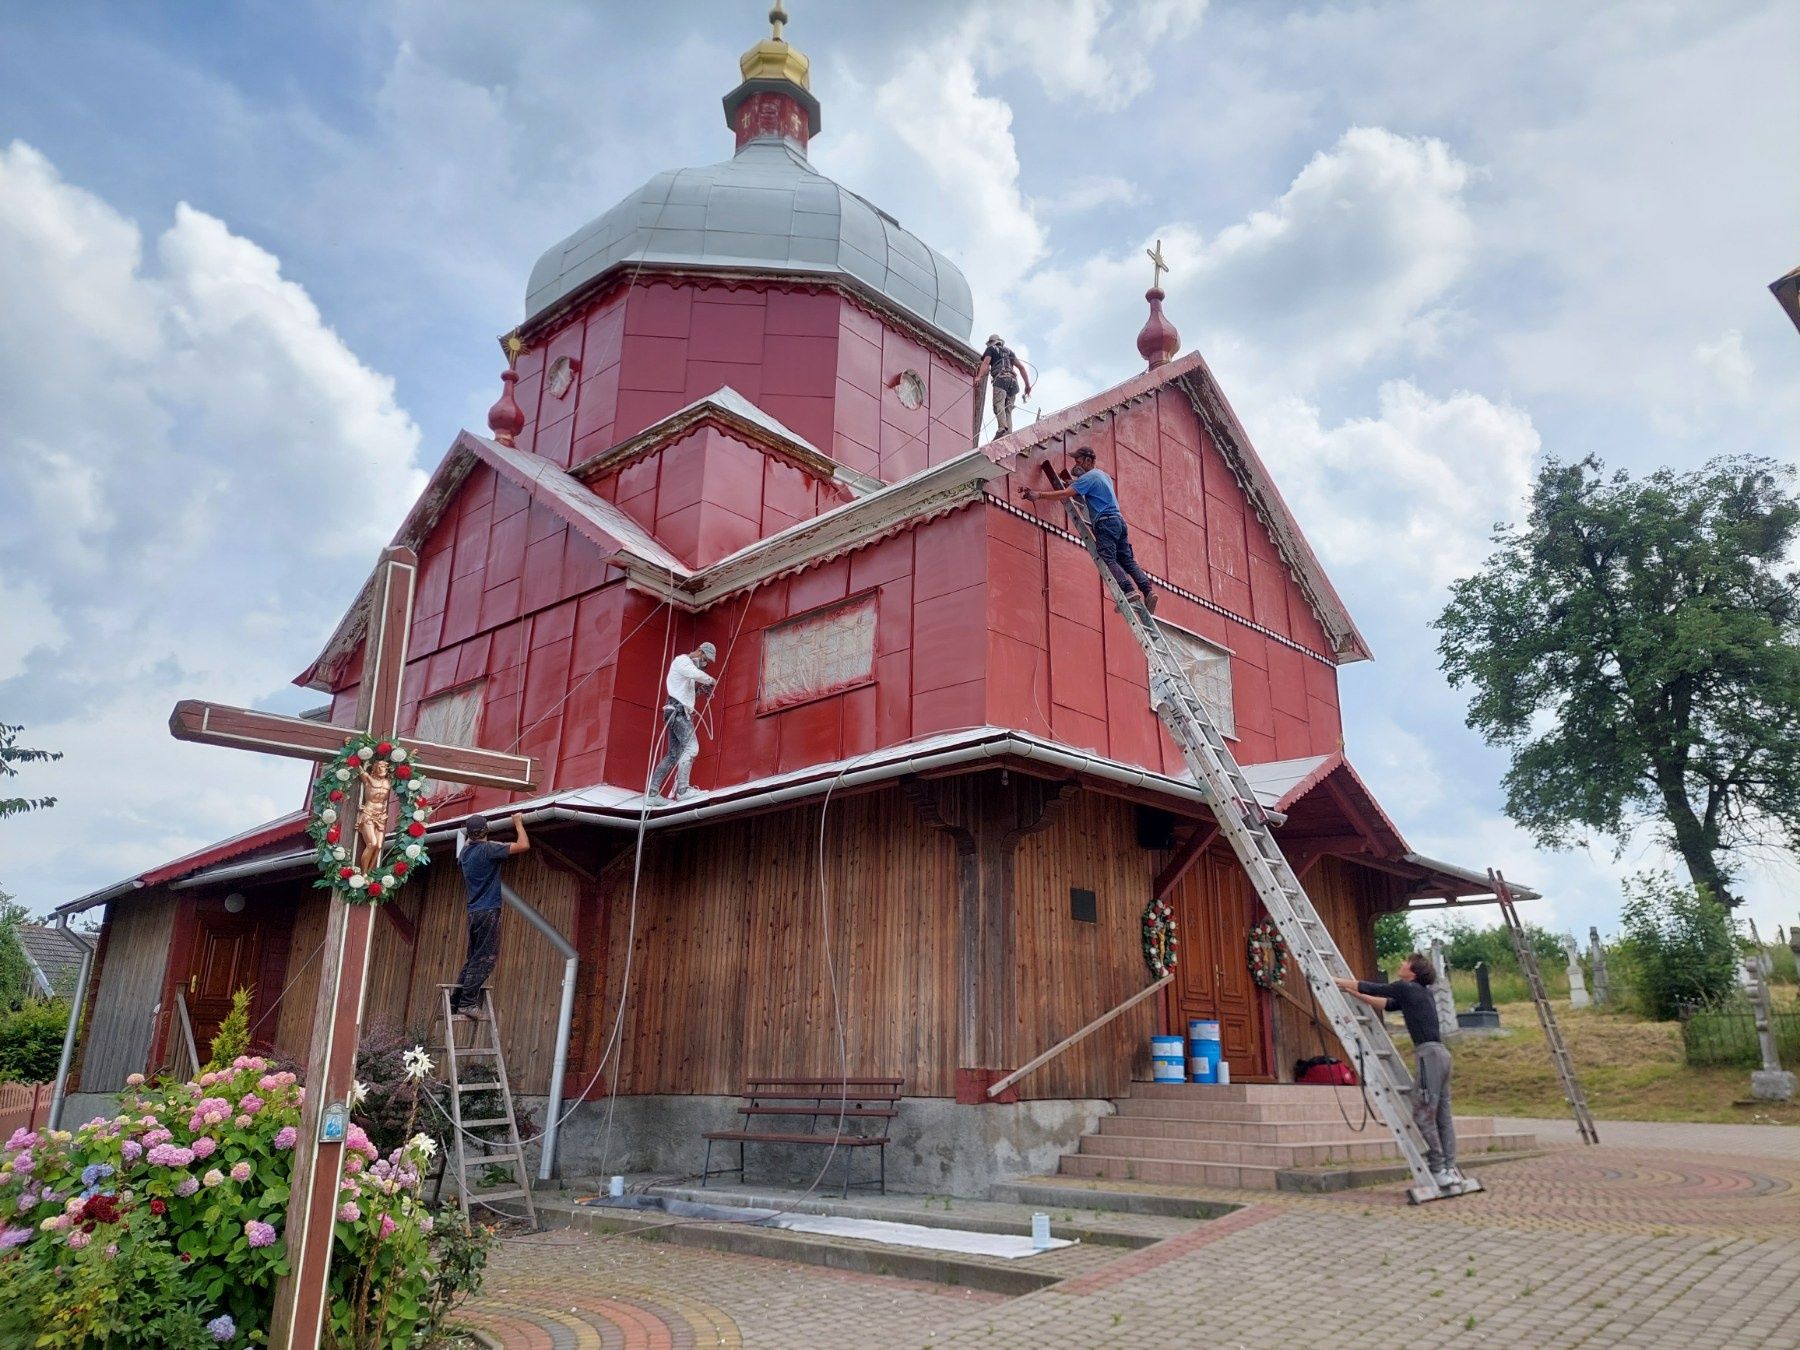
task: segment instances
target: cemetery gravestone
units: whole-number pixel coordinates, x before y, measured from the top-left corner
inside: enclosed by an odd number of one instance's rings
[[[1571,934],[1563,936],[1562,943],[1565,953],[1570,990],[1570,1005],[1574,1008],[1584,1008],[1590,1006],[1591,1001],[1579,959],[1579,951],[1575,938]]]
[[[1595,927],[1590,927],[1589,953],[1594,982],[1593,1001],[1596,1006],[1608,1006],[1610,1002],[1610,985],[1604,946]]]
[[[1500,1029],[1500,1015],[1492,1000],[1489,966],[1486,962],[1478,962],[1475,968],[1477,987],[1477,1002],[1472,1010],[1457,1014],[1457,1025],[1461,1030],[1496,1031]]]
[[[1437,972],[1437,979],[1432,988],[1441,1034],[1447,1036],[1454,1034],[1459,1028],[1450,978],[1450,966],[1442,942],[1434,941],[1431,947],[1431,960]]]

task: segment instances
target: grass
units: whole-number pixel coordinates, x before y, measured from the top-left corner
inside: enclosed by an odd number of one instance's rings
[[[1684,1062],[1680,1024],[1649,1022],[1624,1012],[1555,1008],[1557,1019],[1593,1114],[1599,1119],[1686,1122],[1777,1123],[1800,1125],[1800,1104],[1757,1103],[1750,1109],[1733,1104],[1749,1096],[1749,1072],[1741,1068],[1690,1068]],[[1462,1114],[1562,1117],[1568,1110],[1531,1003],[1500,1003],[1504,1036],[1459,1036],[1450,1043],[1455,1060],[1454,1097],[1457,1110]],[[1783,1002],[1793,999],[1792,989],[1776,993]]]

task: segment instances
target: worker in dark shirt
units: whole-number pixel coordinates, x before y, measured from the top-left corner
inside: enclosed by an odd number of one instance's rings
[[[1429,990],[1438,975],[1429,959],[1416,951],[1403,960],[1396,981],[1384,983],[1339,977],[1335,980],[1340,988],[1381,1011],[1400,1011],[1415,1049],[1416,1073],[1412,1104],[1413,1118],[1427,1147],[1427,1163],[1440,1187],[1464,1181],[1456,1165],[1456,1144],[1451,1101],[1452,1057],[1442,1042],[1435,1000]]]
[[[1101,562],[1106,566],[1127,598],[1137,600],[1148,614],[1154,612],[1156,604],[1150,578],[1137,563],[1111,477],[1096,467],[1096,454],[1090,446],[1076,448],[1072,456],[1075,474],[1067,488],[1047,490],[1024,487],[1020,495],[1028,501],[1065,501],[1079,497],[1087,512]]]
[[[975,378],[977,386],[984,377],[992,377],[992,406],[997,425],[996,438],[1009,434],[1013,430],[1012,417],[1023,379],[1023,392],[1029,396],[1031,385],[1023,363],[997,333],[988,338]]]
[[[474,815],[465,822],[457,858],[468,898],[468,952],[451,1004],[453,1020],[481,1020],[481,991],[497,962],[502,914],[501,868],[506,857],[529,850],[530,844],[522,817],[514,813],[512,822],[516,838],[508,844],[489,839],[490,825],[484,817]]]

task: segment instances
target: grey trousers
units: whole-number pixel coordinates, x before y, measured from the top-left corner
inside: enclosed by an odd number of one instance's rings
[[[699,743],[690,712],[679,703],[670,700],[663,709],[667,741],[665,753],[653,771],[649,786],[650,793],[659,793],[672,768],[677,776],[670,796],[678,798],[688,792],[691,767],[699,752]]]
[[[1426,1144],[1428,1165],[1435,1171],[1456,1165],[1456,1144],[1451,1097],[1453,1062],[1449,1050],[1439,1042],[1426,1042],[1416,1047],[1416,1076],[1412,1104],[1413,1118]]]

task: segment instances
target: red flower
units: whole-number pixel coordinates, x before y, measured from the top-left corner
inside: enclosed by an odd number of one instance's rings
[[[191,1255],[185,1251],[180,1254],[180,1258],[183,1263],[187,1263],[191,1261]]]
[[[385,756],[389,754],[393,748],[391,742],[383,741],[376,746],[376,752],[378,755]]]
[[[412,775],[412,768],[410,764],[406,763],[401,763],[395,770],[395,776],[400,779],[409,779]]]
[[[167,1202],[160,1198],[152,1198],[149,1207],[152,1213],[159,1216],[167,1213]]]
[[[355,874],[355,869],[349,866],[345,866],[339,869],[339,875],[341,879],[347,880]]]
[[[341,835],[340,827],[334,824],[327,829],[325,837],[327,842],[331,844],[335,844],[339,842]]]
[[[397,861],[394,865],[392,870],[396,876],[405,876],[409,870],[409,864],[404,861]]]
[[[414,821],[407,826],[407,834],[414,839],[422,837],[425,833],[425,827],[422,822]]]
[[[366,889],[369,896],[373,898],[378,897],[382,894],[382,888],[380,884],[376,882],[370,882]]]
[[[332,802],[338,802],[342,800],[344,796],[344,792],[339,789],[332,789],[329,794],[329,800]]]

